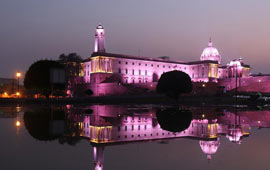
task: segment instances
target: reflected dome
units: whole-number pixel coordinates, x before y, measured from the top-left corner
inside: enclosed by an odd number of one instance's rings
[[[214,61],[218,61],[219,65],[221,62],[221,56],[219,54],[218,50],[214,47],[213,46],[213,42],[212,44],[211,37],[208,44],[208,47],[205,48],[202,53],[201,57],[201,61],[209,60]]]
[[[211,159],[211,155],[216,153],[218,148],[220,144],[219,137],[217,140],[213,141],[202,141],[202,140],[198,143],[200,143],[200,146],[203,152],[207,155],[207,159],[209,160]]]
[[[228,130],[228,135],[227,133],[226,138],[230,140],[231,142],[241,144],[241,140],[243,136],[243,135],[242,131],[240,127],[235,127],[237,128],[232,128]]]

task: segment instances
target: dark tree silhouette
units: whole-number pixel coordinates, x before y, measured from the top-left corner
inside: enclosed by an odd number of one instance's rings
[[[175,108],[170,108],[163,110],[159,110],[156,112],[157,120],[160,125],[161,128],[168,131],[175,132],[180,132],[188,128],[192,120],[192,113],[188,110],[179,110],[179,108],[177,107]]]
[[[61,134],[53,134],[50,125],[51,121],[56,120],[64,120],[65,116],[64,112],[59,110],[56,110],[52,111],[51,109],[47,108],[41,108],[43,109],[39,109],[31,111],[26,111],[24,115],[24,123],[27,130],[32,137],[38,140],[45,141],[55,140],[61,136]]]
[[[27,90],[31,90],[37,93],[43,94],[44,95],[48,98],[51,93],[52,87],[50,80],[50,70],[53,68],[63,68],[63,66],[58,62],[50,60],[41,60],[36,62],[31,65],[26,73],[24,81],[24,85]],[[59,85],[54,85],[54,90],[64,90],[65,86],[64,84],[57,84]]]
[[[172,71],[162,74],[158,82],[156,89],[157,93],[161,93],[165,94],[169,97],[173,98],[174,99],[178,99],[179,95],[183,93],[188,93],[192,91],[192,84],[191,79],[188,74],[185,73],[180,71]]]
[[[93,95],[93,91],[91,89],[87,89],[85,92],[85,94],[89,96]]]

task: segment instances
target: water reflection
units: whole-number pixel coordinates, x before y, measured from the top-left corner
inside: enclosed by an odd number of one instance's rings
[[[35,139],[45,141],[57,140],[61,144],[75,145],[80,141],[84,139],[89,141],[93,147],[94,169],[104,169],[104,152],[105,148],[114,145],[119,145],[137,142],[156,141],[167,141],[183,138],[188,138],[192,140],[197,140],[201,149],[205,154],[209,161],[217,151],[221,144],[220,136],[224,136],[230,141],[234,143],[241,144],[244,138],[250,136],[250,127],[266,128],[270,127],[270,111],[227,111],[220,109],[212,109],[194,108],[184,109],[165,107],[165,108],[146,106],[142,107],[132,106],[126,107],[103,105],[97,105],[85,107],[76,107],[68,105],[64,107],[52,107],[27,110],[23,116],[24,124],[29,134]],[[1,115],[5,115],[3,111]],[[17,117],[12,115],[11,117]]]

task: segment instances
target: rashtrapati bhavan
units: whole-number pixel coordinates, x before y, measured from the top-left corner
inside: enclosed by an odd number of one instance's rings
[[[105,31],[103,25],[98,25],[95,31],[95,36],[94,51],[91,56],[83,62],[83,83],[94,92],[94,95],[109,95],[122,94],[127,92],[133,88],[138,87],[151,90],[154,90],[158,81],[162,74],[169,71],[178,70],[187,73],[190,77],[194,84],[199,84],[205,87],[208,84],[216,84],[217,87],[221,88],[225,91],[233,90],[237,87],[240,91],[257,91],[268,92],[269,90],[264,87],[266,82],[270,79],[268,76],[259,75],[255,76],[251,76],[251,68],[249,65],[245,64],[242,58],[234,59],[226,65],[222,65],[221,60],[221,56],[216,48],[214,47],[211,39],[209,40],[208,45],[203,51],[199,61],[189,62],[172,61],[167,57],[147,58],[149,57],[134,56],[110,53],[107,53],[105,49]]]

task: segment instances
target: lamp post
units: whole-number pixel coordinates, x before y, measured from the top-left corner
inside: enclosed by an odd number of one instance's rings
[[[19,80],[21,76],[21,73],[19,72],[16,73],[17,81],[17,93],[16,94],[19,98],[20,93],[19,92]]]

